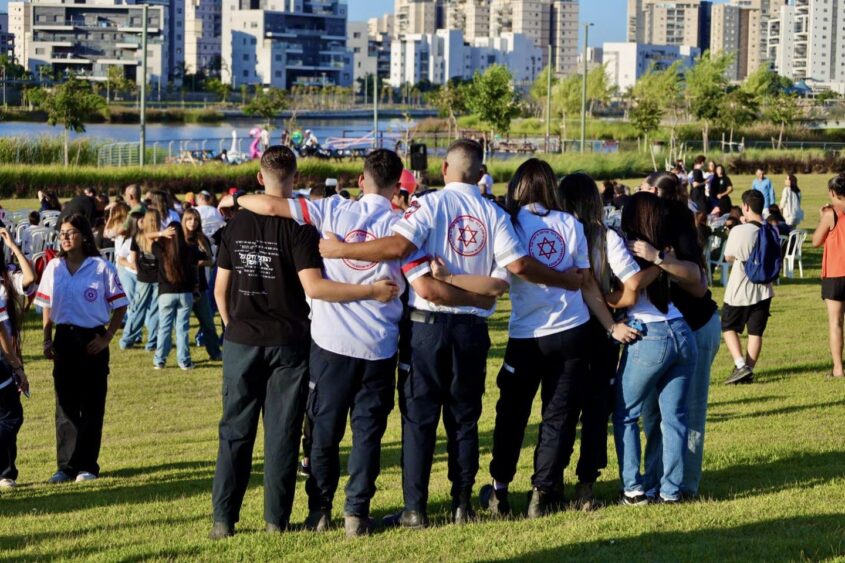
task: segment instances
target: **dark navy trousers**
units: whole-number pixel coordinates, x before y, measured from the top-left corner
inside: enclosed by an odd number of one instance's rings
[[[475,316],[416,312],[426,318],[425,322],[414,320],[411,327],[411,371],[403,376],[399,384],[400,409],[402,413],[403,444],[402,451],[403,489],[405,510],[426,511],[429,484],[437,431],[441,410],[447,437],[448,477],[452,484],[452,496],[456,497],[463,491],[471,490],[479,467],[479,444],[477,424],[482,410],[482,397],[485,386],[486,364],[490,343],[486,320]]]
[[[349,480],[346,487],[345,515],[369,516],[370,504],[376,490],[376,480],[380,471],[381,441],[386,428],[388,416],[394,404],[396,356],[382,360],[366,360],[333,353],[312,343],[310,359],[310,381],[306,411],[311,424],[311,475],[306,484],[310,510],[331,510],[341,471],[339,446],[344,436],[348,417],[352,433],[352,446],[348,460]]]

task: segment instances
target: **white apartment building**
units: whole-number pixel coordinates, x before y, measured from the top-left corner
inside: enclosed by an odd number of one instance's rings
[[[769,63],[766,35],[773,13],[778,12],[786,0],[731,0],[730,4],[714,5],[712,9],[710,40],[710,49],[712,53],[729,52],[734,54],[734,60],[728,73],[731,80],[740,81],[758,69],[760,65]]]
[[[368,76],[376,74],[378,70],[378,54],[370,50],[370,42],[369,27],[367,22],[357,22],[349,21],[347,24],[347,47],[352,53],[352,57],[353,79],[355,82]]]
[[[693,47],[681,45],[649,45],[627,42],[625,43],[604,43],[602,49],[602,61],[607,73],[609,82],[623,92],[634,86],[637,80],[650,70],[662,70],[670,66],[677,61],[681,61],[684,68],[690,68],[701,52],[697,47]]]
[[[628,42],[656,45],[680,45],[697,47],[703,50],[709,47],[710,14],[711,2],[699,0],[679,0],[675,1],[659,0],[628,0],[628,15],[627,38]]]
[[[495,64],[507,66],[512,73],[516,84],[521,85],[532,82],[543,68],[542,52],[531,39],[523,35],[506,32],[497,37],[476,38],[472,44],[466,43],[462,31],[441,29],[432,34],[421,34],[409,35],[400,40],[393,40],[391,47],[391,63],[390,84],[395,88],[407,83],[415,84],[425,79],[435,84],[442,84],[453,78],[470,79],[477,72],[481,72]]]
[[[289,88],[295,84],[334,85],[351,86],[353,81],[352,55],[347,49],[347,4],[340,0],[223,0],[222,21],[222,57],[221,80],[235,88],[243,84]]]
[[[397,39],[409,35],[430,34],[443,27],[444,19],[444,7],[443,0],[395,0],[393,22],[393,38]]]
[[[141,37],[143,26],[143,8],[139,5],[118,4],[110,0],[95,0],[82,4],[57,0],[35,0],[31,2],[9,2],[9,31],[15,35],[15,60],[35,76],[43,75],[45,66],[50,76],[70,74],[89,80],[106,81],[110,67],[119,67],[126,78],[140,83],[143,79],[141,68]],[[170,37],[166,33],[167,12],[163,5],[151,5],[148,10],[147,81],[160,86],[170,81],[168,59]]]
[[[445,18],[445,29],[463,29],[466,40],[471,42],[478,38],[488,36],[490,28],[490,0],[447,0]]]
[[[806,80],[829,85],[838,90],[845,88],[845,0],[794,0],[792,5],[781,7],[778,19],[768,23],[767,50],[769,56],[774,56],[775,68],[779,74],[795,80]]]
[[[209,75],[218,74],[222,59],[221,54],[221,32],[222,28],[221,15],[222,4],[220,0],[184,0],[184,52],[185,66],[188,71],[193,73],[202,71]]]
[[[368,21],[368,34],[373,37],[383,34],[393,37],[394,33],[394,16],[391,14],[384,14],[383,16],[376,18],[370,18]]]

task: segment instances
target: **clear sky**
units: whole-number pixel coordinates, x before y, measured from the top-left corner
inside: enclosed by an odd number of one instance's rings
[[[600,46],[603,42],[618,41],[625,41],[626,35],[627,0],[580,0],[580,16],[581,22],[590,22],[596,24],[590,29],[589,42],[591,46]],[[363,20],[393,11],[394,0],[347,0],[349,17],[350,20]],[[579,41],[579,46],[583,41],[583,36]]]

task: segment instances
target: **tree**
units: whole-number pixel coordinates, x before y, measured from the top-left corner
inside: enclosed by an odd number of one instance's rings
[[[467,111],[466,102],[466,87],[456,80],[450,80],[434,93],[431,99],[432,105],[437,108],[441,116],[448,116],[449,130],[450,137],[453,127],[457,138],[458,133],[458,127],[456,114]]]
[[[782,147],[783,138],[786,127],[791,125],[799,118],[801,111],[795,96],[783,93],[778,94],[767,98],[764,108],[764,116],[773,124],[779,126],[779,133],[777,145],[777,150]]]
[[[240,87],[241,101],[241,105],[246,105],[247,103],[247,96],[249,91],[249,87],[247,84],[243,83]]]
[[[733,59],[733,55],[727,52],[715,55],[708,51],[698,58],[692,68],[687,71],[685,78],[686,85],[685,94],[691,114],[702,122],[702,133],[703,149],[706,154],[709,150],[709,132],[712,123],[718,119],[720,109],[725,97],[728,84],[726,72]]]
[[[546,111],[546,102],[548,95],[548,81],[551,70],[551,66],[546,66],[536,77],[529,91],[530,98],[535,104],[537,108],[536,115],[544,115]],[[552,92],[559,81],[553,74],[552,79]]]
[[[759,105],[756,96],[752,93],[741,88],[732,91],[725,96],[721,105],[717,121],[720,126],[724,129],[729,129],[730,133],[729,141],[733,147],[733,137],[734,129],[743,127],[752,123],[757,118],[759,111]]]
[[[582,87],[582,80],[580,75],[571,75],[560,81],[554,87],[552,93],[552,114],[561,119],[560,135],[563,141],[566,137],[566,123],[570,116],[579,112],[581,107]]]
[[[222,103],[226,104],[231,91],[229,85],[216,78],[206,79],[204,83],[204,89],[209,92],[219,97]]]
[[[592,116],[595,104],[607,105],[610,101],[612,89],[609,83],[605,67],[601,65],[589,71],[587,75],[587,99],[589,106],[589,114]]]
[[[257,89],[252,99],[245,107],[244,111],[247,115],[263,117],[266,121],[266,127],[268,130],[272,128],[272,120],[278,117],[283,110],[288,106],[288,100],[285,91],[274,87],[264,89]]]
[[[638,133],[647,141],[649,135],[659,129],[662,116],[662,112],[657,101],[652,99],[646,98],[647,99],[638,100],[629,112],[629,120]]]
[[[511,72],[506,67],[499,65],[492,65],[482,74],[477,72],[469,87],[467,99],[467,108],[482,121],[487,124],[496,132],[507,133],[512,119],[519,114],[519,97],[513,85]]]
[[[64,165],[68,167],[69,159],[69,131],[80,133],[85,132],[84,122],[93,114],[105,106],[102,98],[93,93],[89,84],[72,76],[68,81],[54,87],[50,90],[44,90],[36,96],[36,104],[47,113],[49,124],[53,126],[60,124],[64,127]]]

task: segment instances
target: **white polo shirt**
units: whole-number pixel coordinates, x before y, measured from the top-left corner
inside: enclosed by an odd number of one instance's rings
[[[332,303],[314,299],[312,305],[311,337],[319,347],[337,354],[365,360],[381,360],[395,356],[398,346],[398,324],[402,315],[402,303],[398,298],[386,303],[370,300],[341,303]],[[312,202],[303,198],[289,199],[292,218],[300,224],[311,224],[321,232],[331,231],[348,242],[363,242],[393,235],[390,227],[401,218],[393,212],[390,200],[375,194],[366,194],[357,201],[344,199],[338,195]],[[371,284],[379,280],[388,279],[395,281],[403,292],[405,285],[399,261],[370,262],[342,259],[325,259],[325,277],[334,281],[358,285]]]
[[[624,284],[628,280],[640,271],[640,267],[628,250],[625,241],[615,230],[608,228],[606,231],[606,258],[611,271],[617,279]]]
[[[506,279],[505,267],[525,255],[522,245],[517,237],[508,214],[494,203],[482,197],[476,185],[457,183],[450,183],[442,190],[414,199],[402,219],[393,226],[393,231],[407,239],[419,250],[403,262],[403,270],[409,283],[429,272],[428,261],[435,256],[443,259],[451,273],[501,277]],[[493,314],[495,306],[488,310],[465,306],[457,307],[438,306],[416,295],[412,287],[408,306],[419,310],[460,314],[471,314],[486,318]]]
[[[589,313],[580,290],[570,290],[527,282],[516,276],[511,276],[511,293],[512,310],[509,326],[509,337],[514,338],[537,338],[565,331],[587,323],[589,319]],[[520,209],[515,226],[517,235],[530,256],[551,269],[562,272],[572,268],[590,269],[588,244],[581,223],[571,214],[559,211],[549,211],[539,204],[532,204]]]
[[[64,258],[55,258],[48,263],[43,272],[41,282],[36,293],[35,305],[50,308],[50,318],[56,324],[67,324],[87,328],[103,326],[109,322],[113,310],[127,306],[128,302],[114,266],[100,257],[87,257],[74,275],[68,271]]]

